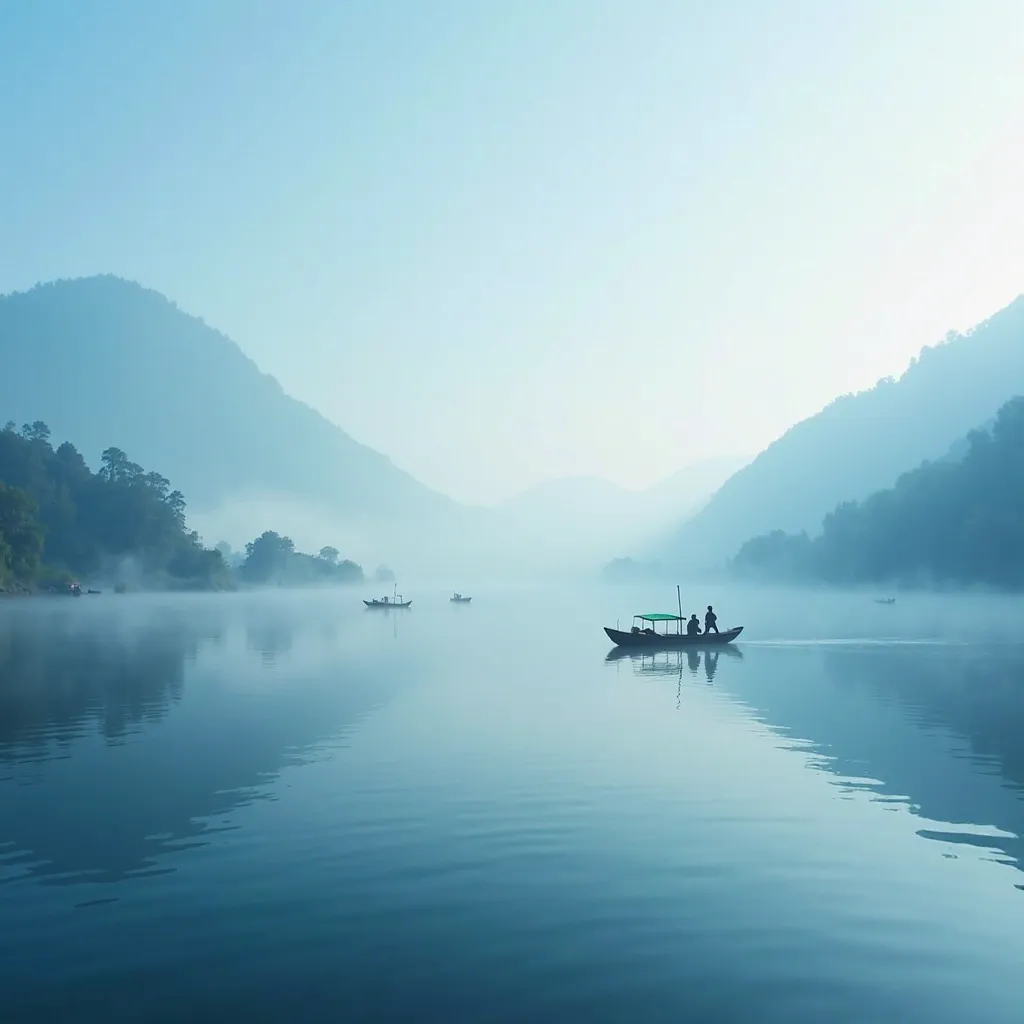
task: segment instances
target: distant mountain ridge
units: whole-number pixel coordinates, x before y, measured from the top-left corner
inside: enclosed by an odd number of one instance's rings
[[[606,502],[612,509],[647,504],[679,512],[709,496],[730,476],[750,460],[745,456],[723,456],[698,460],[644,488],[626,488],[600,477],[564,477],[545,480],[499,503],[496,508],[508,512],[535,514],[535,510],[555,506],[593,513],[595,502]]]
[[[231,340],[153,290],[109,274],[39,285],[26,292],[0,296],[0,422],[46,422],[56,438],[71,438],[90,466],[97,467],[101,451],[112,445],[123,447],[130,459],[159,469],[186,496],[189,520],[211,544],[223,539],[237,546],[268,529],[288,534],[303,548],[314,550],[327,543],[365,565],[385,562],[397,569],[444,576],[474,570],[526,574],[555,567],[596,568],[619,548],[619,538],[648,541],[642,534],[656,526],[663,532],[713,491],[738,464],[712,461],[687,468],[645,492],[632,493],[603,482],[564,481],[543,485],[495,509],[464,506],[422,484],[379,453],[359,443],[313,409],[290,396]]]
[[[814,531],[825,515],[843,501],[862,499],[893,484],[900,475],[925,460],[962,455],[962,438],[980,423],[990,421],[993,409],[999,408],[1024,383],[1024,296],[964,334],[949,334],[941,344],[925,348],[898,380],[884,379],[867,391],[838,397],[821,412],[793,426],[750,463],[730,478],[698,514],[683,524],[665,550],[665,558],[680,566],[707,567],[728,560],[747,539],[777,530],[793,533]]]
[[[734,571],[744,577],[849,584],[888,582],[915,586],[982,585],[1015,590],[1024,589],[1024,397],[1015,397],[1000,409],[991,426],[973,431],[965,438],[962,454],[923,463],[900,477],[894,487],[876,492],[863,502],[845,501],[827,515],[817,536],[786,534],[778,530],[746,541],[731,564]]]
[[[627,489],[599,477],[569,477],[544,481],[493,507],[505,531],[513,531],[528,537],[533,534],[538,546],[555,537],[566,552],[593,566],[607,562],[609,555],[662,544],[680,517],[694,513],[729,476],[746,462],[746,458],[729,456],[699,460],[644,489]]]
[[[0,356],[6,371],[0,377],[0,406],[6,419],[48,422],[56,437],[73,437],[88,460],[95,464],[102,449],[113,443],[124,443],[130,456],[147,465],[156,465],[184,491],[192,507],[210,507],[232,495],[276,491],[311,500],[348,515],[380,517],[412,508],[431,513],[450,511],[454,503],[412,478],[381,454],[357,442],[310,407],[287,395],[275,379],[261,372],[233,341],[154,291],[111,275],[48,283],[0,298]]]

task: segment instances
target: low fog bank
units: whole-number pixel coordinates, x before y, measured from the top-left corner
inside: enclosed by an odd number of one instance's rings
[[[698,511],[717,487],[743,459],[714,459],[698,463],[645,491],[628,491],[602,480],[568,479],[548,482],[494,507],[452,506],[444,511],[389,509],[379,514],[342,518],[325,505],[317,505],[282,494],[243,494],[210,508],[190,508],[189,520],[210,546],[225,540],[236,551],[269,529],[292,539],[299,550],[315,552],[327,545],[337,549],[341,557],[358,563],[370,578],[379,565],[389,566],[400,579],[438,580],[481,579],[520,581],[545,580],[571,582],[600,580],[603,567],[619,553],[657,551],[681,521]]]
[[[298,549],[315,552],[328,545],[337,549],[341,557],[358,563],[371,579],[377,567],[388,566],[400,580],[445,581],[470,578],[522,580],[598,576],[599,562],[586,554],[567,554],[555,538],[524,537],[507,531],[490,509],[464,508],[451,517],[422,517],[414,523],[395,514],[355,520],[339,517],[326,507],[319,507],[284,496],[253,496],[230,501],[213,509],[193,511],[190,520],[209,545],[225,541],[238,551],[267,529],[291,538]]]

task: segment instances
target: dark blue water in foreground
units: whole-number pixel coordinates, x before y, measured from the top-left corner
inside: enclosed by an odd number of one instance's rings
[[[1024,1018],[1024,845],[1024,616],[1019,601],[919,597],[881,608],[864,595],[821,598],[739,591],[712,594],[724,624],[748,624],[737,653],[610,659],[600,624],[675,602],[654,592],[479,591],[470,607],[452,607],[441,593],[418,592],[407,614],[364,612],[355,594],[7,601],[0,605],[0,1021],[557,1021],[1018,1022]]]

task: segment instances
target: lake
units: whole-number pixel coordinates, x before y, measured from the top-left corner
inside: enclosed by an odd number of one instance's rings
[[[675,595],[655,588],[476,588],[471,606],[450,605],[444,592],[406,586],[409,611],[365,611],[356,592],[33,599],[0,603],[0,985],[3,1021],[556,1021],[1017,1022],[1024,1018],[1024,846],[1024,603],[1015,599],[918,595],[881,607],[870,595],[685,587],[687,613],[714,601],[721,625],[747,625],[735,651],[612,658],[601,625],[628,625],[634,611],[674,610]]]

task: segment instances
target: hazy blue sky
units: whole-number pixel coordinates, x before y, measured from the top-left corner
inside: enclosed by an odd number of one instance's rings
[[[459,498],[490,501],[550,475],[599,474],[628,485],[646,484],[701,456],[755,451],[836,395],[900,371],[919,347],[991,313],[1024,289],[1024,7],[1020,0],[664,3],[641,0],[507,0],[332,2],[27,0],[0,6],[0,292],[41,280],[111,271],[158,289],[229,334],[288,390],[428,483]]]

